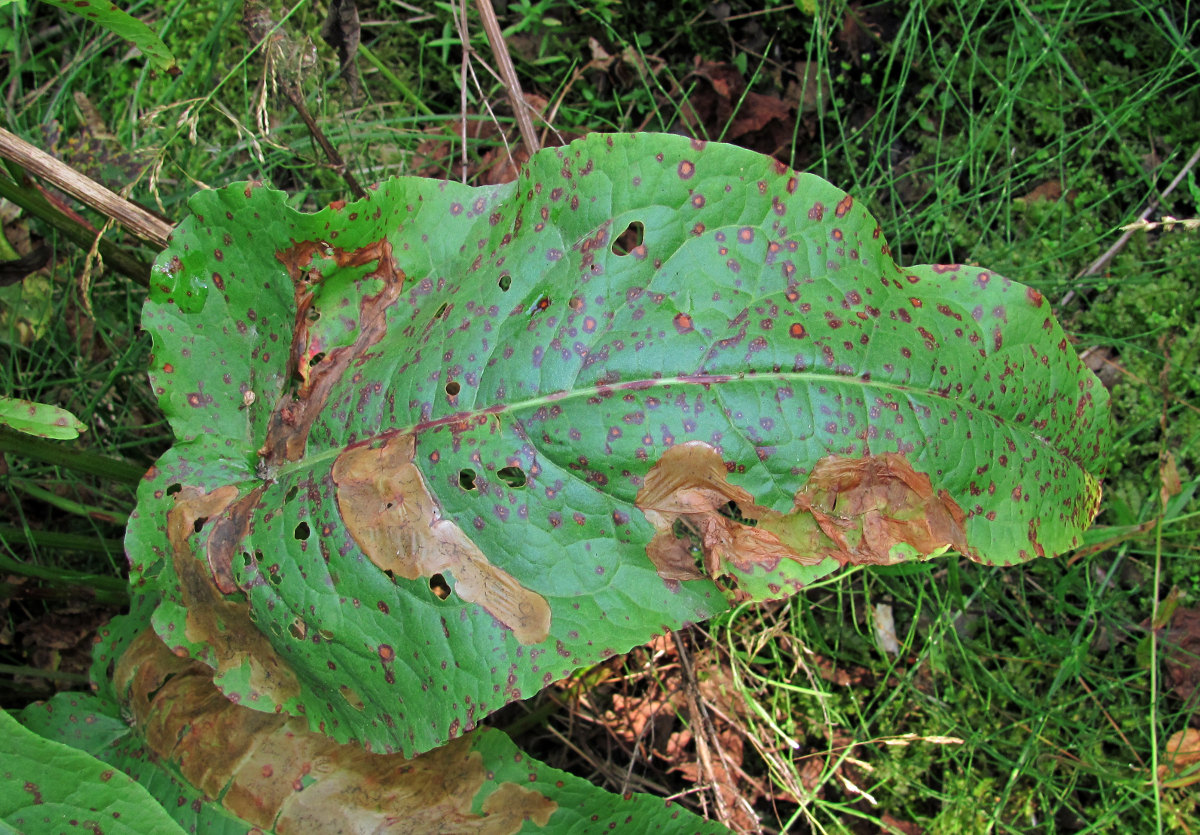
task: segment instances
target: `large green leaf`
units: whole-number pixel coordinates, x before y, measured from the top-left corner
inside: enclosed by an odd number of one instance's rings
[[[76,831],[111,835],[148,833],[184,833],[137,782],[75,746],[43,738],[22,726],[4,710],[0,708],[0,821],[15,827],[14,831],[35,835]],[[64,732],[92,737],[113,730],[104,723],[97,724],[86,711],[72,712],[67,699],[58,699],[59,707],[63,709]]]
[[[206,663],[226,696],[258,710],[305,716],[313,728],[384,751],[423,752],[459,735],[488,713],[582,666],[724,609],[730,597],[781,597],[845,563],[892,563],[955,549],[978,561],[1005,564],[1072,548],[1096,511],[1108,430],[1107,394],[1077,357],[1039,293],[981,268],[949,266],[900,269],[867,209],[821,179],[736,148],[656,135],[596,136],[536,155],[516,183],[487,189],[412,178],[384,182],[366,200],[305,215],[288,207],[283,194],[252,184],[199,194],[158,265],[143,323],[154,339],[152,382],[179,440],[146,477],[127,538],[135,586],[162,590],[154,628],[174,651]]]

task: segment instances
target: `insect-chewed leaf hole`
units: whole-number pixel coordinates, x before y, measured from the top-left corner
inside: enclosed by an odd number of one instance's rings
[[[307,522],[301,521],[296,527],[294,531],[294,537],[298,540],[307,540],[310,535],[310,529]]]
[[[476,489],[476,473],[473,469],[467,468],[459,470],[459,485],[465,490],[472,490]]]
[[[504,483],[513,488],[520,488],[525,486],[527,482],[527,478],[523,469],[518,466],[507,466],[497,470],[497,475]]]
[[[448,381],[445,386],[445,391],[447,395],[452,397],[457,395],[460,391],[461,387],[459,383],[455,381]]]
[[[738,505],[734,501],[729,501],[723,506],[717,509],[717,513],[722,516],[748,526],[753,527],[757,525],[757,520],[745,516]]]
[[[295,498],[298,493],[298,487],[294,484],[287,492],[285,496],[285,502],[291,502]]]
[[[449,308],[449,303],[443,302],[438,308],[434,315],[434,320],[438,320],[444,318],[445,315]]]
[[[498,285],[502,291],[507,292],[511,285],[511,276],[507,273],[501,275],[498,280]]]
[[[271,583],[275,585],[279,585],[282,581],[282,576],[277,573],[273,572],[268,574],[268,578]]]
[[[435,573],[429,577],[429,586],[431,591],[440,599],[446,599],[452,591],[443,575],[439,573]]]
[[[253,552],[253,556],[256,563],[261,563],[263,558],[263,552],[257,549]]]
[[[312,357],[309,361],[309,366],[312,367],[316,365],[322,361],[325,357],[325,352],[319,352]]]
[[[193,524],[193,528],[194,532],[199,533],[208,520],[208,517],[200,517],[195,520]]]
[[[614,255],[623,256],[629,254],[633,249],[643,243],[644,233],[644,224],[638,221],[629,223],[625,230],[614,239],[611,249]]]
[[[174,495],[178,493],[182,490],[182,485],[179,483],[173,483],[167,487],[165,491],[166,495]]]

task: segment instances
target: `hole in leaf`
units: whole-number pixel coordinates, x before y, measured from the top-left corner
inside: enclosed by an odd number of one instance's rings
[[[173,483],[166,488],[166,495],[174,495],[180,492],[182,488],[182,485],[178,483]]]
[[[324,640],[328,641],[332,641],[334,638],[334,633],[327,629],[321,629],[317,632]]]
[[[294,484],[287,492],[285,496],[285,502],[289,502],[293,500],[298,493],[298,487]]]
[[[643,243],[644,231],[644,226],[641,222],[635,221],[630,223],[624,231],[614,239],[611,249],[614,255],[623,256],[629,254],[632,250]]]
[[[682,518],[677,518],[672,525],[672,533],[678,539],[683,541],[688,552],[693,559],[697,571],[706,575],[705,558],[701,537],[693,527]]]
[[[322,361],[325,357],[325,352],[319,352],[312,357],[309,361],[309,366],[311,367],[316,365]]]
[[[435,321],[443,318],[445,315],[449,307],[449,304],[444,302],[438,308],[434,315],[434,319]]]
[[[310,528],[306,522],[302,521],[296,527],[294,533],[295,540],[307,540],[310,535]]]
[[[429,586],[432,592],[440,599],[445,599],[450,595],[451,590],[443,575],[439,573],[435,573],[429,579]]]
[[[745,525],[752,527],[756,526],[758,520],[746,517],[742,512],[739,506],[734,501],[730,501],[716,511],[718,514],[724,517]]]
[[[504,483],[513,488],[522,488],[527,482],[527,478],[525,473],[519,466],[507,466],[497,470],[497,475]]]
[[[147,691],[146,697],[148,702],[152,702],[156,696],[172,679],[176,677],[176,673],[167,673],[163,678],[161,684],[157,687]]]
[[[448,396],[453,397],[459,393],[461,388],[459,383],[455,381],[451,381],[445,384],[445,391]]]
[[[507,292],[511,285],[511,276],[506,273],[499,276],[498,284],[501,290]]]
[[[306,636],[307,632],[307,628],[303,621],[296,619],[288,627],[288,631],[292,637],[298,640],[303,640]]]
[[[256,563],[261,563],[263,558],[263,554],[261,550],[256,549],[253,554]]]
[[[200,517],[195,520],[193,526],[194,532],[199,533],[207,521],[207,517]]]
[[[252,561],[252,558],[249,552],[243,551],[241,557],[242,555],[243,566],[249,567]]]
[[[275,585],[279,585],[282,581],[282,577],[277,573],[270,573],[268,576],[271,583]]]
[[[459,484],[462,489],[470,491],[476,489],[476,473],[473,469],[465,468],[459,471]]]

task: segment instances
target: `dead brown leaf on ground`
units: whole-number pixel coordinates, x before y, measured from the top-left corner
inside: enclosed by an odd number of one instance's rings
[[[914,822],[901,820],[888,813],[884,813],[881,819],[881,826],[880,831],[881,835],[921,835],[926,831],[923,827]]]
[[[736,68],[726,63],[703,61],[697,57],[693,71],[683,81],[684,86],[694,88],[680,106],[680,114],[683,121],[695,135],[717,138],[785,160],[789,157],[802,88],[796,88],[797,101],[786,101],[778,96],[749,91],[746,80]]]
[[[16,641],[23,651],[28,665],[41,670],[82,675],[87,673],[90,667],[94,636],[101,625],[107,622],[114,614],[113,608],[92,602],[61,607],[19,623],[15,630]],[[21,684],[41,685],[44,681],[32,674],[28,676],[17,676],[16,681]],[[64,679],[53,680],[56,689],[63,690],[79,687],[76,682]]]
[[[1166,648],[1166,656],[1163,669],[1166,683],[1170,691],[1178,698],[1186,703],[1190,703],[1196,698],[1197,688],[1200,684],[1200,608],[1181,608],[1176,609],[1167,629],[1161,635]],[[1200,722],[1200,715],[1196,715],[1192,722]]]
[[[1158,766],[1158,777],[1160,781],[1182,776],[1194,766],[1200,762],[1200,732],[1193,727],[1175,732],[1168,740],[1164,752],[1164,762]]]
[[[530,156],[529,151],[516,135],[503,135],[497,121],[489,114],[471,110],[466,115],[466,139],[472,150],[468,153],[465,174],[466,181],[474,185],[497,185],[514,181]],[[427,138],[418,143],[411,172],[417,176],[456,180],[464,179],[461,149],[464,123],[457,121],[450,127],[442,125],[425,130]],[[539,117],[534,123],[543,123],[551,105],[546,98],[535,93],[525,92],[525,102]],[[546,132],[541,138],[544,147],[556,147],[582,137],[584,133]],[[503,115],[508,108],[498,99],[492,106],[496,115]]]

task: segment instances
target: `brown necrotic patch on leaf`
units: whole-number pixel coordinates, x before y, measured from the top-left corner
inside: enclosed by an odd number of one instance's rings
[[[257,488],[238,501],[237,486],[225,485],[207,493],[189,484],[175,494],[175,504],[167,515],[167,529],[172,551],[172,563],[179,582],[181,602],[186,610],[185,639],[205,648],[204,661],[220,675],[248,666],[251,698],[261,697],[276,705],[297,697],[300,684],[249,617],[249,601],[225,597],[239,591],[232,574],[231,561],[240,548],[249,525],[249,520],[264,488]],[[198,547],[204,547],[206,560],[197,559]],[[194,535],[198,544],[195,551],[190,541]]]
[[[276,253],[294,283],[295,303],[295,321],[288,369],[289,375],[300,381],[298,389],[281,394],[270,419],[266,440],[258,452],[264,466],[269,469],[287,461],[296,461],[303,457],[311,427],[324,407],[330,392],[352,363],[383,338],[386,332],[386,312],[399,298],[405,276],[393,257],[391,244],[384,238],[366,246],[347,251],[321,242],[302,241]],[[376,263],[376,269],[363,278],[382,282],[382,288],[375,295],[363,295],[359,306],[356,338],[351,345],[332,346],[329,341],[329,326],[321,323],[322,316],[317,306],[317,289],[322,279],[320,272],[308,269],[318,251],[329,253],[338,269],[348,269]]]
[[[444,518],[419,469],[414,464],[415,440],[412,435],[396,435],[377,448],[364,446],[348,449],[337,458],[332,471],[341,517],[359,547],[379,568],[409,580],[452,574],[455,592],[464,600],[479,605],[510,630],[521,644],[535,644],[547,639],[552,614],[545,598],[520,584],[512,575],[492,565],[473,541],[451,520]]]
[[[784,558],[806,565],[816,564],[821,558],[808,557],[790,548],[775,534],[748,523],[771,516],[771,510],[757,505],[749,492],[728,482],[725,463],[714,447],[702,442],[689,442],[669,448],[650,470],[635,500],[657,532],[647,547],[648,556],[664,579],[685,580],[720,576],[725,563],[756,564],[772,569]],[[705,572],[697,570],[696,549],[700,551]],[[735,507],[741,522],[726,508]]]
[[[321,832],[446,832],[506,835],[522,830],[526,819],[545,827],[558,805],[536,791],[511,783],[489,784],[483,761],[470,734],[416,758],[407,759],[401,754],[375,754],[354,744],[338,744],[323,735],[309,731],[305,719],[260,712],[231,703],[211,684],[209,671],[201,664],[174,656],[149,629],[136,639],[117,664],[114,683],[153,753],[176,767],[185,779],[248,823],[280,834]],[[482,802],[482,815],[470,812],[480,790],[489,792]]]
[[[757,569],[774,572],[784,560],[811,567],[831,558],[843,564],[890,564],[940,554],[952,548],[970,556],[965,534],[966,515],[945,490],[935,491],[927,474],[916,472],[903,456],[891,453],[854,459],[831,456],[820,460],[794,499],[792,511],[783,514],[757,504],[750,492],[728,482],[725,463],[715,448],[702,442],[690,442],[669,448],[649,472],[635,500],[657,532],[647,547],[647,555],[665,580],[687,580],[720,576],[731,568],[746,574]]]
[[[835,544],[839,552],[827,554],[846,564],[894,564],[915,557],[928,557],[953,549],[965,555],[972,555],[965,536],[966,514],[945,490],[934,490],[929,475],[915,471],[905,456],[893,453],[855,459],[831,456],[819,460],[804,487],[796,494],[793,514],[811,515],[824,535]]]

